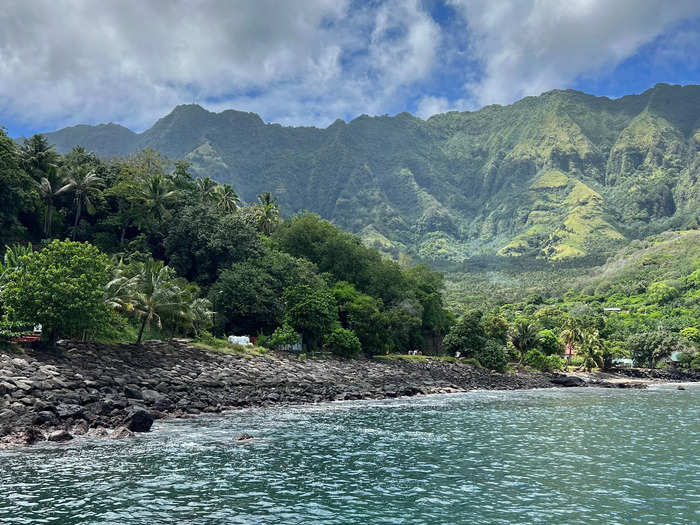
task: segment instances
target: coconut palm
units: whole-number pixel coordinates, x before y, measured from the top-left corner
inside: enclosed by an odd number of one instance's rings
[[[160,222],[168,215],[167,205],[177,196],[177,191],[173,189],[170,182],[167,177],[160,173],[156,173],[147,177],[139,192],[153,216]]]
[[[26,140],[20,148],[20,162],[25,171],[37,180],[49,174],[51,169],[55,169],[59,162],[59,155],[49,143],[45,136],[37,134]]]
[[[236,211],[240,202],[240,198],[233,188],[227,184],[222,185],[218,185],[214,188],[213,193],[217,208],[226,213],[231,213]]]
[[[216,189],[218,185],[214,180],[207,176],[202,178],[197,179],[196,183],[196,190],[199,195],[200,199],[204,202],[210,202],[215,200],[216,193]]]
[[[175,277],[175,272],[161,261],[155,261],[149,258],[144,263],[140,263],[134,280],[130,286],[129,300],[129,308],[141,321],[136,343],[140,345],[144,329],[154,321],[158,327],[162,328],[164,319],[172,319],[184,315],[190,307],[186,295]]]
[[[527,352],[528,351],[536,346],[539,339],[539,331],[535,325],[526,321],[521,320],[515,323],[513,330],[510,335],[510,340],[515,348],[520,352],[520,363],[522,363]]]
[[[214,313],[212,309],[212,302],[205,298],[196,298],[190,303],[189,308],[191,316],[191,325],[195,336],[199,336],[200,332],[211,327]]]
[[[271,192],[267,191],[258,196],[258,207],[260,211],[259,220],[259,228],[262,233],[269,235],[273,232],[279,220],[279,207],[277,204],[277,198],[272,196]]]
[[[43,230],[45,238],[51,238],[52,224],[54,209],[53,203],[56,196],[58,196],[61,190],[54,188],[49,179],[43,176],[37,185],[37,189],[41,200],[44,204],[46,208],[45,213]]]
[[[92,199],[99,193],[103,183],[102,179],[92,170],[85,166],[81,166],[76,168],[68,175],[64,179],[64,186],[59,189],[55,194],[56,195],[69,191],[74,193],[74,201],[76,208],[76,213],[73,227],[72,238],[75,239],[77,228],[83,207],[92,215],[95,211]]]
[[[598,330],[592,329],[585,329],[582,333],[582,344],[580,344],[578,354],[583,360],[583,366],[588,373],[595,367],[603,367],[603,352],[604,348],[602,339],[600,337]]]

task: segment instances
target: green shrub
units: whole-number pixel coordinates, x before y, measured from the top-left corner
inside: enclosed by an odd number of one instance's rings
[[[476,352],[475,357],[483,367],[503,373],[506,369],[508,361],[502,346],[493,340],[489,340],[480,350]]]
[[[689,365],[689,368],[693,370],[700,370],[700,354],[697,354],[692,360]]]
[[[549,372],[565,370],[564,369],[566,365],[566,361],[563,357],[556,355],[551,355],[546,357],[547,365],[546,371],[551,371]]]
[[[539,350],[535,349],[528,351],[525,357],[525,363],[535,369],[542,372],[549,372],[561,370],[565,367],[566,363],[565,359],[556,355],[547,356]]]
[[[549,329],[544,329],[539,332],[538,348],[546,355],[561,355],[564,351],[564,346],[558,339],[555,333]]]
[[[360,341],[353,331],[342,328],[337,328],[325,337],[325,346],[332,351],[335,355],[352,358],[358,356],[362,349]]]
[[[546,370],[547,366],[547,357],[544,353],[539,350],[535,349],[530,349],[526,354],[524,360],[525,364],[537,370],[542,371]]]
[[[269,346],[273,348],[279,348],[283,346],[296,344],[300,335],[289,325],[286,323],[276,329],[270,337],[268,341]]]

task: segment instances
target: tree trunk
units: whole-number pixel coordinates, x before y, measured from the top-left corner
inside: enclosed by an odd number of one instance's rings
[[[47,229],[46,234],[47,238],[51,238],[52,225],[53,207],[54,206],[49,205],[47,212]]]
[[[125,235],[130,221],[128,219],[122,226],[120,238],[120,246],[123,246],[124,244]]]
[[[72,240],[75,240],[76,235],[77,231],[77,226],[79,221],[81,210],[81,206],[82,202],[79,198],[76,210],[76,215],[75,217],[73,231],[72,236]]]
[[[136,344],[141,344],[141,342],[142,336],[144,331],[148,316],[144,316],[144,317],[141,324],[137,339]]]

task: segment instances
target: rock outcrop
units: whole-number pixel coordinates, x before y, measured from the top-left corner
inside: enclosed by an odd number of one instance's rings
[[[116,344],[64,343],[59,353],[26,350],[23,354],[0,353],[0,447],[16,444],[29,444],[52,437],[53,441],[64,441],[67,435],[107,436],[112,428],[119,437],[149,431],[154,420],[164,417],[181,417],[207,412],[219,412],[240,407],[372,398],[389,398],[422,394],[464,391],[472,389],[520,389],[550,387],[570,381],[548,374],[499,374],[477,368],[470,364],[432,360],[412,361],[343,360],[302,360],[286,354],[251,356],[204,351],[181,342],[149,342],[141,346]]]

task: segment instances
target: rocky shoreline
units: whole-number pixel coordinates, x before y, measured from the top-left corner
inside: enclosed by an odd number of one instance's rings
[[[154,419],[220,412],[242,407],[306,403],[336,400],[373,399],[483,389],[524,389],[572,386],[645,387],[637,382],[615,382],[557,374],[499,374],[480,369],[470,364],[432,360],[412,361],[339,360],[301,360],[293,356],[273,354],[251,356],[205,351],[177,341],[168,343],[153,341],[143,345],[101,344],[63,342],[56,353],[27,350],[23,353],[0,353],[0,448],[26,445],[45,440],[61,442],[79,435],[127,437],[150,429]],[[699,380],[691,377],[656,377],[660,380]]]

